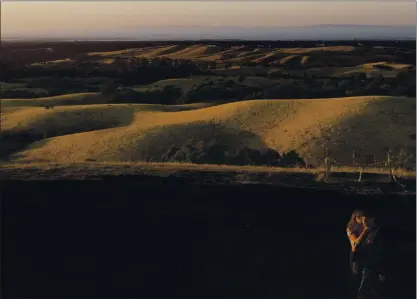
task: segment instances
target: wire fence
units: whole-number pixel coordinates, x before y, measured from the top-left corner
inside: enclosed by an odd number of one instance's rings
[[[391,182],[397,182],[397,178],[395,172],[395,166],[393,162],[393,156],[391,151],[388,151],[385,159],[379,160],[375,160],[375,156],[373,154],[369,154],[361,156],[358,152],[353,151],[352,160],[350,163],[345,160],[343,161],[335,159],[331,157],[326,149],[324,162],[325,166],[325,171],[324,180],[327,181],[331,178],[332,172],[332,168],[335,169],[336,167],[340,169],[353,167],[357,169],[358,175],[357,181],[362,182],[363,174],[366,170],[374,168],[375,169],[386,169],[388,173],[386,178]]]

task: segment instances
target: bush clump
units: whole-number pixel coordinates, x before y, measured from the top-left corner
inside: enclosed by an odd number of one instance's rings
[[[231,149],[226,145],[214,142],[204,143],[203,141],[195,142],[189,140],[180,148],[176,147],[172,147],[165,150],[161,158],[162,162],[183,162],[201,164],[214,164],[237,165],[260,165],[286,167],[306,167],[305,161],[295,151],[291,151],[282,155],[282,156],[276,151],[270,148],[265,151],[261,152],[258,150],[245,147],[241,147],[236,149]]]

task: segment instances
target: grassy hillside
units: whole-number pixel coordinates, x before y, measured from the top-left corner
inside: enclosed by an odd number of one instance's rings
[[[227,146],[230,151],[234,151],[241,147],[247,147],[263,151],[274,149],[281,153],[295,149],[309,163],[318,165],[323,162],[325,148],[329,149],[332,157],[340,161],[351,161],[352,150],[362,150],[364,154],[373,154],[376,160],[384,160],[387,146],[398,151],[402,148],[415,153],[415,99],[388,97],[354,97],[350,98],[304,100],[260,100],[232,103],[208,107],[202,104],[175,106],[151,105],[111,105],[61,106],[50,110],[34,107],[8,107],[2,115],[3,133],[15,135],[31,132],[38,132],[49,138],[27,145],[26,149],[16,153],[13,157],[13,161],[36,162],[82,162],[87,160],[120,162],[133,161],[158,161],[166,150],[174,146],[180,148],[187,142],[207,144],[213,142]]]
[[[27,99],[57,95],[98,92],[102,86],[110,80],[115,81],[119,87],[133,89],[138,92],[158,91],[166,86],[180,87],[185,94],[194,86],[210,79],[209,85],[213,85],[221,77],[236,81],[238,76],[246,77],[242,85],[264,89],[281,81],[273,81],[268,79],[291,79],[306,87],[304,91],[294,86],[286,91],[269,92],[265,97],[260,93],[265,91],[251,88],[229,92],[235,94],[227,100],[259,99],[264,98],[317,98],[377,95],[415,97],[415,64],[406,50],[372,49],[365,47],[339,46],[306,48],[278,47],[270,44],[238,45],[223,46],[211,44],[183,44],[182,43],[139,47],[107,52],[88,52],[83,55],[41,62],[34,66],[14,72],[13,77],[0,84],[1,90],[0,97],[8,99]],[[183,103],[171,99],[176,97],[178,90],[170,89],[165,92],[170,94],[162,100],[155,100],[159,95],[149,93],[140,95],[131,92],[130,96],[141,100],[129,100],[133,103],[153,103],[174,104]],[[98,104],[104,101],[81,100],[76,104]],[[323,80],[334,80],[325,87]],[[29,100],[28,105],[39,105]],[[349,80],[349,82],[336,82],[339,80]],[[153,100],[143,100],[145,96]],[[7,105],[15,105],[6,101]],[[204,96],[201,100],[208,101]]]
[[[150,47],[104,52],[92,52],[88,54],[91,57],[112,58],[117,57],[131,57],[152,59],[157,58],[183,59],[187,60],[238,63],[250,61],[260,63],[266,61],[270,62],[274,61],[278,64],[284,66],[296,66],[305,68],[320,67],[353,67],[370,63],[384,63],[384,61],[392,61],[395,57],[390,52],[384,53],[364,54],[360,52],[360,49],[350,46],[337,46],[306,48],[258,48],[234,47],[226,49],[218,46],[198,45],[173,45]],[[397,64],[392,64],[395,70],[401,69],[405,65]]]
[[[25,84],[10,83],[0,82],[0,90],[7,89],[13,89],[24,88],[25,86]]]
[[[325,47],[305,48],[287,48],[281,49],[282,54],[283,53],[294,54],[310,54],[316,52],[322,52],[345,53],[349,53],[353,52],[357,50],[355,47],[349,46],[327,46],[329,47]]]
[[[132,87],[134,90],[141,91],[160,90],[167,86],[173,86],[182,89],[183,93],[187,92],[193,87],[205,82],[221,83],[227,81],[232,81],[237,84],[242,84],[246,86],[264,88],[285,81],[285,79],[277,79],[262,77],[249,76],[245,76],[241,83],[238,76],[230,76],[226,78],[227,79],[217,76],[194,76],[190,78],[185,78],[171,79],[161,80],[151,84],[147,85],[140,85]]]

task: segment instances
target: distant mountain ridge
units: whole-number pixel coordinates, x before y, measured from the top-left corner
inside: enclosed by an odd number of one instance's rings
[[[58,32],[38,37],[37,39],[43,38],[89,40],[109,40],[113,39],[120,40],[124,39],[129,40],[200,40],[204,39],[209,40],[223,39],[232,40],[330,40],[371,39],[402,40],[400,39],[412,40],[416,39],[416,27],[411,25],[395,26],[380,25],[326,24],[321,25],[282,27],[262,27],[204,26],[185,27],[181,26],[161,27],[119,28],[111,30],[103,30],[103,32]],[[3,36],[3,39],[13,39],[13,37]]]

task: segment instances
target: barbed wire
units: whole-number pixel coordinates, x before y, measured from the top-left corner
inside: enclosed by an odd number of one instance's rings
[[[372,166],[376,166],[380,165],[389,166],[389,165],[387,160],[379,161],[379,162],[360,164],[362,163],[350,163],[351,166],[352,165],[360,167]],[[346,161],[342,161],[330,158],[330,162],[334,165],[346,166],[350,165]]]
[[[346,161],[343,161],[336,159],[330,157],[327,148],[325,153],[326,157],[324,160],[325,164],[325,173],[324,180],[328,181],[330,177],[332,171],[331,170],[332,166],[345,167],[350,167],[354,166],[358,168],[359,175],[358,182],[362,181],[363,172],[366,168],[370,168],[383,167],[389,168],[389,178],[391,182],[399,183],[397,179],[396,174],[395,160],[392,155],[391,151],[387,153],[387,157],[385,160],[375,161],[375,163],[373,159],[374,155],[365,155],[366,163],[358,163],[356,159],[360,159],[354,155],[351,164]]]
[[[395,159],[392,155],[391,151],[387,152],[387,154],[386,159],[377,161],[374,161],[374,155],[365,155],[366,163],[361,163],[356,160],[361,159],[355,155],[355,149],[353,152],[352,162],[349,162],[345,160],[341,160],[333,158],[329,155],[329,152],[327,148],[325,150],[325,157],[324,161],[325,165],[330,166],[345,166],[368,167],[376,167],[380,166],[393,167],[395,166]]]

